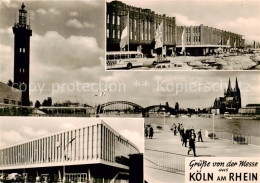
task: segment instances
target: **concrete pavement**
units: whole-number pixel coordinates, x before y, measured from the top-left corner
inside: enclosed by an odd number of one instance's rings
[[[196,153],[198,157],[259,157],[260,153],[260,146],[247,145],[233,144],[233,142],[229,140],[219,139],[215,139],[215,140],[203,137],[204,142],[196,142]],[[179,135],[174,136],[173,132],[169,130],[165,131],[161,130],[155,130],[154,137],[153,139],[145,139],[145,148],[148,149],[163,151],[180,154],[188,156],[187,154],[188,148],[183,146]],[[166,182],[175,182],[179,183],[184,182],[184,175],[177,174],[156,169],[152,165],[151,167],[149,161],[145,160],[145,178],[149,183]],[[193,153],[191,152],[189,156],[192,157]],[[152,167],[154,168],[147,168]]]

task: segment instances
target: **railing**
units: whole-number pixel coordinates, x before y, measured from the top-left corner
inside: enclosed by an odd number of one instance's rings
[[[253,145],[260,146],[260,137],[253,136],[249,136],[237,134],[235,134],[228,132],[214,131],[214,138],[219,139],[223,139],[230,140],[234,143],[241,144],[249,145]],[[213,138],[213,132],[208,130],[205,130],[205,137],[209,138]]]
[[[249,144],[253,145],[260,146],[260,137],[250,136],[250,139]]]
[[[145,166],[151,168],[159,169],[161,170],[170,172],[184,175],[185,173],[185,158],[186,156],[184,155],[173,153],[162,151],[147,149],[145,149],[144,158],[146,161]]]

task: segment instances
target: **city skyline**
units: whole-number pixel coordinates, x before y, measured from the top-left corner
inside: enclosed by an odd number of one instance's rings
[[[38,100],[42,103],[45,98],[52,97],[53,102],[61,102],[68,100],[75,102],[86,103],[93,106],[102,102],[124,100],[136,103],[144,107],[157,104],[164,104],[168,101],[171,107],[178,101],[181,108],[203,108],[212,106],[215,98],[223,95],[224,87],[227,87],[228,78],[231,78],[232,84],[237,76],[239,83],[248,83],[248,86],[241,86],[242,107],[250,103],[260,103],[260,99],[258,93],[260,89],[260,78],[256,72],[241,72],[237,71],[227,72],[152,72],[105,72],[104,47],[104,27],[104,12],[105,4],[98,1],[78,1],[72,4],[70,1],[62,2],[53,1],[49,3],[25,1],[26,8],[33,18],[31,22],[32,31],[31,44],[31,48],[30,83],[34,85],[30,87],[30,100],[34,102]],[[0,36],[0,47],[1,53],[0,60],[1,70],[0,81],[6,83],[9,79],[13,80],[13,46],[14,36],[11,30],[14,22],[14,16],[19,10],[21,2],[5,1],[0,4],[0,23],[1,27]],[[217,91],[206,91],[202,88],[197,91],[184,90],[176,93],[176,88],[166,92],[157,90],[157,84],[163,82],[170,85],[194,85],[198,86],[207,84],[212,85],[217,82]],[[76,91],[77,82],[90,85],[102,83],[118,85],[122,84],[121,91],[108,92],[103,101],[97,96],[105,89],[96,87],[87,91]],[[93,20],[93,16],[99,11],[101,16]],[[71,86],[75,88],[70,92]],[[84,12],[84,7],[88,10]]]

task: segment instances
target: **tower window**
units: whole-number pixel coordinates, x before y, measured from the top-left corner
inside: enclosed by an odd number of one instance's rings
[[[117,20],[117,25],[120,25],[120,17],[118,15]]]
[[[114,26],[115,22],[115,15],[113,15],[112,18],[112,23]]]
[[[107,29],[107,38],[109,38],[109,29]]]
[[[25,48],[19,48],[19,52],[21,53],[25,53]]]

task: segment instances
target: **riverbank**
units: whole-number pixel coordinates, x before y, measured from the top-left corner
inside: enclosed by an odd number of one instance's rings
[[[258,157],[260,153],[260,147],[252,145],[243,145],[234,143],[230,140],[205,138],[203,135],[204,142],[196,142],[196,153],[198,157]],[[183,146],[179,135],[178,133],[176,137],[169,129],[164,131],[165,130],[159,130],[155,129],[154,138],[145,140],[145,149],[151,149],[155,150],[168,152],[188,156],[187,152],[188,148]],[[151,166],[151,162],[150,162],[145,159],[145,179],[150,183],[165,182],[169,182],[184,183],[184,175],[181,175],[156,169],[156,165]],[[194,154],[190,153],[190,158]]]

